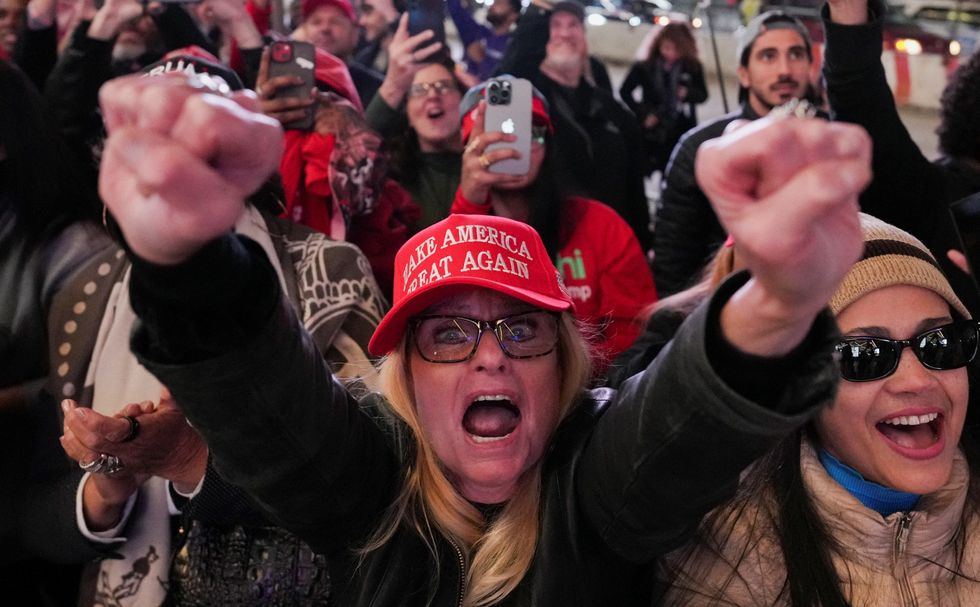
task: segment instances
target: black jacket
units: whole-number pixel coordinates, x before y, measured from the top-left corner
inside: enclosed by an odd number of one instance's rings
[[[438,538],[434,557],[413,530],[401,528],[383,548],[369,554],[357,570],[350,549],[369,537],[403,481],[403,462],[414,446],[398,425],[369,403],[358,403],[328,373],[310,340],[276,291],[274,274],[252,243],[229,236],[216,241],[182,266],[161,268],[134,261],[130,298],[142,321],[131,342],[142,363],[171,390],[192,424],[206,439],[217,469],[229,481],[246,489],[281,523],[339,564],[346,558],[351,568],[333,575],[339,605],[458,605],[463,572],[457,548]],[[743,467],[832,399],[838,377],[829,353],[836,334],[832,319],[821,316],[785,371],[753,388],[767,397],[750,401],[719,376],[707,353],[717,341],[726,352],[718,324],[721,306],[745,278],[720,287],[713,303],[695,312],[669,348],[641,375],[625,383],[620,391],[587,394],[559,427],[543,462],[540,542],[530,570],[503,605],[648,605],[651,579],[646,569],[657,556],[683,543],[707,511],[731,495]],[[718,365],[732,374],[759,367],[760,359],[751,357],[740,365]]]
[[[631,226],[644,252],[650,249],[651,243],[649,207],[644,188],[646,162],[640,129],[634,115],[613,98],[607,75],[598,62],[591,61],[595,85],[582,78],[575,89],[569,89],[544,76],[539,69],[549,36],[549,14],[532,5],[526,10],[512,36],[511,41],[498,69],[498,73],[507,73],[530,80],[547,99],[555,129],[554,140],[560,182],[568,194],[579,194],[599,201],[613,208]]]
[[[828,96],[834,119],[858,124],[867,130],[873,141],[873,181],[860,198],[862,210],[909,232],[923,241],[936,258],[957,294],[975,317],[980,313],[980,300],[970,280],[947,259],[946,251],[960,246],[948,209],[948,204],[980,191],[980,171],[974,165],[946,157],[933,162],[925,158],[901,121],[881,63],[882,41],[882,17],[887,9],[877,0],[869,2],[871,20],[867,24],[847,26],[830,22],[826,7],[823,12],[826,41],[824,68]]]
[[[653,237],[654,260],[653,265],[655,283],[659,297],[664,298],[685,289],[698,278],[703,267],[726,238],[726,233],[719,222],[708,200],[696,182],[694,170],[697,151],[702,143],[721,136],[728,124],[737,119],[753,120],[759,117],[746,102],[741,109],[700,125],[685,134],[674,149],[665,173],[662,194],[656,210]]]

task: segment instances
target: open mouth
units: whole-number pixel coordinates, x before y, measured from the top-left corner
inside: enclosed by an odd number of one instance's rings
[[[900,416],[884,419],[876,424],[876,428],[885,438],[903,451],[922,452],[936,446],[942,437],[941,430],[943,417],[940,413],[934,412],[922,415]]]
[[[485,395],[477,398],[469,405],[463,417],[463,428],[475,442],[482,443],[497,441],[506,438],[516,429],[520,422],[521,415],[520,411],[507,397],[498,395]]]
[[[445,115],[445,110],[439,107],[430,107],[426,112],[427,117],[432,120],[436,120],[440,118]]]

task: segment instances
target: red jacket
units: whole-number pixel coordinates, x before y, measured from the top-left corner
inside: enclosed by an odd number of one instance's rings
[[[577,197],[570,197],[564,200],[559,239],[564,243],[554,261],[575,304],[576,317],[600,331],[594,361],[597,374],[602,374],[610,361],[633,343],[640,329],[637,317],[641,310],[657,299],[651,270],[631,228],[613,209],[598,201]],[[452,213],[486,214],[490,212],[491,206],[469,203],[458,190],[452,206]]]

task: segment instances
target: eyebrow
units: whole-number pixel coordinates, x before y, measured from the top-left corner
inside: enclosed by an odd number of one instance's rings
[[[864,336],[886,338],[892,338],[890,329],[875,325],[856,327],[844,333],[844,337],[853,337]],[[917,335],[923,332],[953,322],[952,316],[946,316],[927,318],[919,322],[910,337]]]

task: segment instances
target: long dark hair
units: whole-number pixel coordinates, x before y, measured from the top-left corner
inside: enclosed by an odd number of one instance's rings
[[[655,34],[644,62],[652,65],[660,55],[660,48],[666,40],[673,43],[678,51],[680,61],[685,64],[699,64],[697,45],[693,34],[688,24],[678,21],[674,21],[665,25]]]
[[[94,185],[83,174],[60,134],[53,127],[54,121],[47,113],[42,98],[31,82],[17,67],[0,60],[0,144],[5,154],[0,163],[0,205],[14,208],[20,228],[31,238],[39,237],[44,231],[77,219],[98,219],[100,207]]]
[[[844,585],[850,582],[839,575],[833,564],[833,556],[843,550],[833,539],[815,508],[804,484],[800,461],[801,441],[805,435],[815,446],[820,444],[812,424],[784,439],[753,465],[741,482],[734,498],[705,517],[694,539],[668,567],[667,585],[682,572],[701,549],[719,554],[734,525],[746,522],[749,516],[756,517],[747,523],[753,527],[761,525],[770,527],[780,548],[785,566],[784,584],[775,604],[786,602],[794,607],[849,607],[844,591]],[[980,513],[980,430],[968,417],[959,445],[965,455],[970,474],[967,500],[961,516],[961,528],[965,528],[967,519]],[[956,575],[980,583],[956,570],[961,564],[967,538],[963,532],[955,537]],[[741,561],[757,546],[750,542],[743,547],[740,556],[736,559],[727,583],[734,581],[738,576],[737,569]],[[752,529],[746,537],[765,536],[767,529]],[[752,506],[760,501],[760,496],[766,496],[762,510],[754,514]]]
[[[421,152],[417,134],[412,127],[408,126],[404,132],[396,136],[388,138],[388,147],[390,154],[390,170],[392,178],[401,184],[411,186],[417,182],[421,163]],[[450,76],[461,96],[466,92],[466,88],[455,74],[455,65],[450,58],[437,62],[449,72]]]
[[[529,193],[531,199],[528,222],[540,235],[551,259],[556,260],[559,251],[566,243],[570,230],[562,231],[564,201],[568,193],[558,178],[558,167],[557,154],[551,137],[547,137],[545,145],[545,156],[537,178],[531,186]]]

